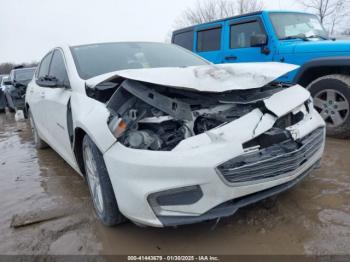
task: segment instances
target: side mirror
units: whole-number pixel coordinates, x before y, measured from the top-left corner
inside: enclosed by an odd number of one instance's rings
[[[267,36],[264,34],[259,34],[255,35],[252,35],[250,39],[250,43],[251,47],[262,47],[266,45],[267,45]]]
[[[60,82],[56,77],[52,76],[45,76],[43,77],[39,77],[36,81],[37,84],[42,87],[57,88],[62,88],[64,87],[63,83],[60,83]]]

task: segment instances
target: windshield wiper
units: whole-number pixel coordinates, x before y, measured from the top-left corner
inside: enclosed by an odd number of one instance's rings
[[[329,40],[329,38],[325,37],[324,36],[315,34],[315,35],[308,36],[305,38],[319,38],[325,40]]]
[[[287,40],[296,39],[300,39],[304,41],[309,41],[307,37],[306,38],[305,34],[296,34],[298,35],[293,35],[282,38],[279,40]]]

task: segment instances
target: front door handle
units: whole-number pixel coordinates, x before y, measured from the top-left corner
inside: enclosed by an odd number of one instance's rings
[[[225,60],[230,61],[236,60],[239,58],[236,56],[227,56],[226,55]]]

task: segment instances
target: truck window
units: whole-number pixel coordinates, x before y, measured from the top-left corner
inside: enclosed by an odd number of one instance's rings
[[[213,28],[200,31],[197,32],[197,51],[199,52],[212,51],[220,50],[221,46],[221,34],[222,28],[220,27],[216,27],[218,28]]]
[[[175,34],[173,39],[173,43],[178,45],[191,51],[193,50],[194,32],[193,30],[189,31],[188,31]]]
[[[239,24],[235,24],[231,25],[230,30],[230,47],[231,49],[240,48],[246,48],[251,47],[251,43],[250,42],[251,36],[259,34],[264,34],[264,33],[260,24],[258,21],[250,21],[252,22],[248,22]]]

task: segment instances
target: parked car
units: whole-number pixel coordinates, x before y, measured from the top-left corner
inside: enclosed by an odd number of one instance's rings
[[[125,42],[58,47],[49,52],[42,60],[33,80],[29,83],[26,96],[26,104],[37,148],[43,148],[49,145],[63,157],[77,172],[87,179],[97,216],[105,225],[117,225],[127,218],[139,224],[160,227],[188,224],[232,215],[239,208],[281,192],[293,186],[318,166],[324,149],[325,123],[314,108],[310,93],[299,85],[288,87],[274,85],[273,80],[297,67],[293,65],[274,63],[266,63],[214,65],[179,46],[161,43],[129,43]]]
[[[6,98],[4,92],[5,87],[5,83],[4,82],[8,81],[8,76],[6,75],[0,75],[0,113],[4,113],[6,108]]]
[[[9,107],[10,111],[15,112],[16,110],[17,109],[22,110],[25,108],[24,105],[26,89],[28,84],[32,79],[35,71],[35,68],[22,68],[18,69],[13,69],[10,74],[9,77],[11,82],[11,86],[6,87],[5,92],[4,90],[7,102],[7,106]]]
[[[0,84],[2,82],[2,78],[8,75],[0,74]]]
[[[280,81],[287,83],[297,83],[305,87],[311,92],[316,109],[327,123],[327,135],[342,138],[350,137],[350,41],[341,41],[330,38],[316,16],[311,14],[298,12],[266,11],[261,11],[197,25],[178,30],[173,33],[172,42],[188,49],[196,53],[214,63],[230,63],[275,61],[300,65],[301,67],[283,76]]]

